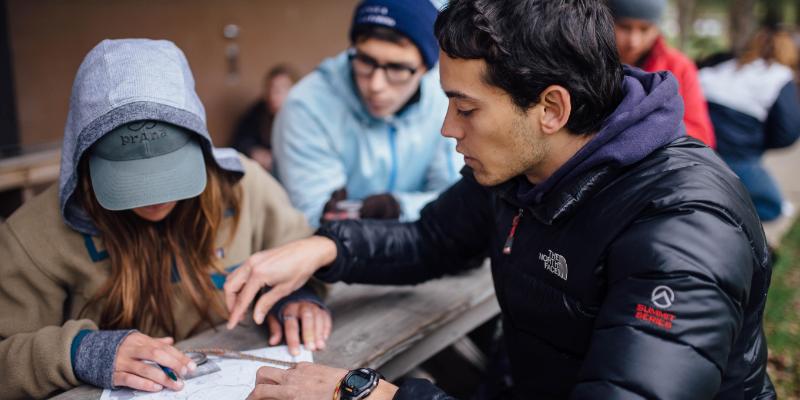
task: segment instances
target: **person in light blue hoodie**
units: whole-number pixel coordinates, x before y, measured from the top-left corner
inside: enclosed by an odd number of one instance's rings
[[[350,32],[351,48],[327,60],[292,89],[273,126],[273,145],[279,179],[286,189],[294,206],[303,211],[312,226],[323,220],[347,217],[416,220],[422,207],[455,181],[463,161],[456,157],[454,140],[438,135],[449,103],[439,85],[437,63],[439,49],[433,33],[433,25],[438,12],[429,0],[364,0],[356,7]],[[343,213],[343,199],[360,208]]]

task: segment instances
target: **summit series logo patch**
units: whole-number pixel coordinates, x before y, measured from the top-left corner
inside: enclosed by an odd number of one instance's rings
[[[539,260],[544,261],[544,268],[548,271],[552,273],[562,279],[566,281],[568,277],[568,268],[566,260],[563,256],[548,249],[548,254],[546,255],[542,253],[539,254]]]
[[[674,302],[675,298],[675,294],[671,288],[667,286],[662,285],[657,287],[652,291],[651,298],[652,303],[659,308],[664,309],[671,307]]]
[[[634,315],[637,319],[666,330],[671,330],[676,320],[676,314],[663,311],[671,307],[675,301],[675,293],[669,286],[661,285],[654,288],[651,294],[650,302],[654,307],[640,303],[636,305],[636,309]]]

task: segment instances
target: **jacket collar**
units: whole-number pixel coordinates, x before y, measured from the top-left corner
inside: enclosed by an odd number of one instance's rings
[[[559,190],[549,193],[541,203],[534,205],[524,204],[516,196],[518,179],[524,179],[524,177],[515,178],[492,188],[495,193],[503,200],[515,208],[526,210],[541,223],[549,226],[557,221],[570,215],[581,204],[605,187],[618,173],[619,169],[606,165],[595,168],[587,172],[570,182],[562,186]]]

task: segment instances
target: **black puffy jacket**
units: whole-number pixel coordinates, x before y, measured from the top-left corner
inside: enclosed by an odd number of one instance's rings
[[[348,221],[327,225],[318,232],[335,240],[340,253],[335,263],[317,274],[323,280],[383,284],[411,284],[460,271],[467,260],[489,252],[497,296],[502,310],[516,397],[528,399],[566,398],[583,399],[751,399],[776,398],[766,370],[767,347],[762,329],[762,319],[771,272],[763,231],[748,196],[735,175],[708,148],[691,139],[680,139],[625,168],[596,167],[533,208],[517,202],[512,183],[493,188],[480,187],[466,168],[462,179],[423,210],[421,219],[414,223]],[[411,381],[402,386],[395,399],[443,399],[450,398],[426,381]],[[504,253],[514,219],[519,216],[510,253]]]

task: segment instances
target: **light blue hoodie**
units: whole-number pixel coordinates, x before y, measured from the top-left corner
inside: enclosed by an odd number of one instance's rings
[[[293,88],[277,117],[273,129],[273,149],[280,180],[287,190],[293,205],[303,211],[312,225],[318,224],[324,206],[334,191],[346,186],[349,199],[362,199],[374,194],[391,193],[401,205],[401,221],[417,220],[420,209],[456,180],[463,162],[455,152],[455,141],[439,134],[447,108],[447,99],[439,85],[437,68],[426,73],[420,84],[420,99],[389,119],[379,119],[372,116],[362,102],[352,77],[348,54],[344,52],[335,57],[325,60],[318,69],[302,80]]]

